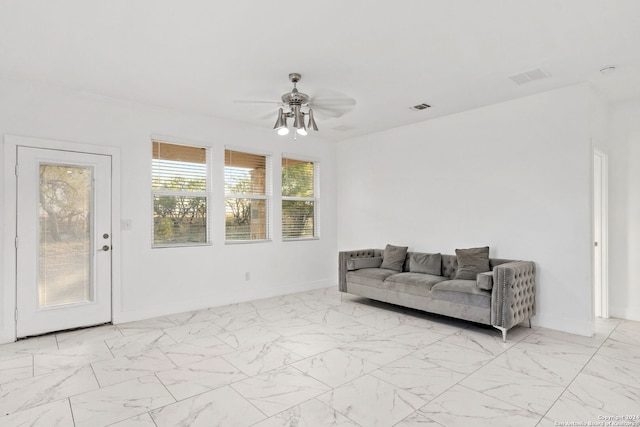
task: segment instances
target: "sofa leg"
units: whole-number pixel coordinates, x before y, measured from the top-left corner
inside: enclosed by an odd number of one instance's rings
[[[502,333],[503,342],[506,343],[506,341],[507,329],[499,326],[493,325],[493,327],[501,331]]]
[[[532,328],[531,319],[530,317],[528,320],[529,328],[531,329]]]

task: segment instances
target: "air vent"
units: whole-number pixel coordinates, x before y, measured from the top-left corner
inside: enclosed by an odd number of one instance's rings
[[[510,76],[508,77],[516,84],[520,85],[531,82],[536,80],[545,79],[551,77],[549,73],[544,70],[540,68],[536,68],[531,70]]]
[[[430,108],[431,106],[425,103],[420,103],[422,104],[415,105],[411,107],[410,108],[410,109],[418,111],[424,110]]]

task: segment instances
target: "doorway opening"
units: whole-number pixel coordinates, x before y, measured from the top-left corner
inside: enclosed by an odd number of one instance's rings
[[[5,296],[0,303],[0,309],[6,322],[0,330],[0,342],[10,342],[19,338],[111,322],[121,309],[120,257],[112,255],[113,248],[120,248],[120,201],[120,156],[118,147],[114,147],[11,135],[4,135],[3,147],[4,213],[2,238],[4,250],[2,261],[4,280],[2,292]]]
[[[593,247],[594,307],[595,317],[609,318],[608,307],[608,158],[607,154],[594,147],[593,158],[593,237],[594,235]]]

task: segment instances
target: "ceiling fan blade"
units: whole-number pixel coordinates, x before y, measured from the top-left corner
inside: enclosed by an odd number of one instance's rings
[[[240,103],[259,104],[282,104],[282,101],[277,101],[259,100],[235,100],[232,102],[236,103]]]
[[[320,107],[312,106],[313,110],[316,115],[321,119],[334,118],[338,118],[351,111],[351,108],[347,108],[325,107]]]
[[[333,91],[329,92],[328,94],[326,90],[324,95],[316,96],[311,99],[308,106],[318,113],[319,118],[338,118],[353,110],[356,104],[356,100],[341,93]]]
[[[268,113],[263,114],[257,118],[259,119],[257,120],[264,120],[271,119],[275,120],[278,116],[278,112],[277,110],[273,110]]]
[[[356,106],[356,100],[352,98],[312,98],[309,103],[315,107],[320,107],[341,106]]]

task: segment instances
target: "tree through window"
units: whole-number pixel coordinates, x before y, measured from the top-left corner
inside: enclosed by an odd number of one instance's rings
[[[209,189],[208,168],[208,153],[206,148],[174,144],[163,142],[153,141],[152,177],[152,187],[154,210],[153,244],[157,246],[200,244],[210,242],[208,222]]]
[[[318,224],[317,220],[318,204],[318,193],[316,187],[318,168],[318,164],[310,161],[297,160],[289,158],[282,158],[282,229],[283,239],[297,239],[318,237]]]
[[[270,229],[269,224],[271,196],[270,185],[270,158],[266,156],[230,150],[225,150],[225,205],[226,209],[225,220],[225,237],[227,241],[241,241],[264,240],[270,239]]]

